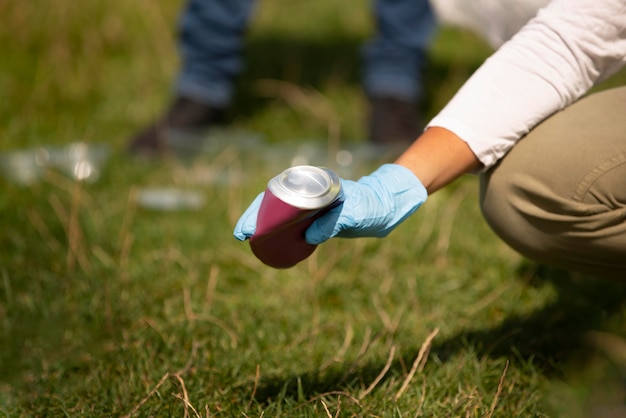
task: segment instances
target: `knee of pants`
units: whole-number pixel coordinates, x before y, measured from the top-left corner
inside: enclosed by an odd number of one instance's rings
[[[480,181],[480,207],[485,220],[496,234],[511,247],[523,255],[535,259],[541,258],[541,254],[549,250],[550,237],[544,235],[542,231],[533,224],[532,218],[534,217],[535,222],[539,221],[538,213],[533,216],[530,212],[527,203],[523,202],[523,196],[528,196],[528,191],[523,190],[511,177],[494,175],[490,172],[482,175]],[[534,212],[539,212],[536,207]]]
[[[501,238],[520,253],[539,262],[609,274],[622,279],[626,278],[626,121],[623,114],[623,105],[626,100],[626,86],[589,95],[545,120],[530,132],[495,166],[481,176],[481,208],[488,223]]]
[[[561,189],[555,189],[549,179],[532,172],[501,170],[497,168],[481,176],[481,188],[480,199],[482,213],[494,232],[519,253],[533,260],[565,268],[626,279],[626,202],[622,192],[614,193],[616,184],[624,184],[620,179],[626,178],[626,163],[616,165],[585,188],[585,194],[566,193]]]

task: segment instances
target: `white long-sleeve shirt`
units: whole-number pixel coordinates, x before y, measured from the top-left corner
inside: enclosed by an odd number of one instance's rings
[[[569,105],[581,97],[595,85],[617,71],[626,64],[626,0],[553,0],[532,19],[510,40],[505,43],[477,70],[443,109],[428,125],[442,127],[453,132],[465,141],[486,169],[495,164],[522,137],[545,118]],[[624,108],[626,118],[626,102]]]
[[[551,0],[430,0],[431,5],[439,21],[444,24],[470,29],[481,36],[494,48],[498,48],[520,30],[523,25],[536,15],[538,10],[548,4]]]

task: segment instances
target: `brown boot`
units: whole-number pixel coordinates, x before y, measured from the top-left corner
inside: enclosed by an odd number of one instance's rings
[[[133,155],[145,157],[156,157],[161,156],[169,152],[172,144],[168,144],[168,134],[175,132],[188,136],[199,135],[208,128],[224,123],[225,117],[225,110],[212,107],[184,97],[177,97],[162,118],[138,133],[129,141],[128,152]]]
[[[387,97],[383,96],[370,98],[371,113],[370,114],[370,141],[375,144],[380,145],[389,145],[398,146],[412,143],[421,133],[423,129],[423,123],[414,104],[410,102],[393,97]]]

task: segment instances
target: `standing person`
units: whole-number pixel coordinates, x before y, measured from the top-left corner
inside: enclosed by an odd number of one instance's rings
[[[168,130],[191,132],[202,130],[225,121],[226,112],[232,105],[235,79],[243,70],[244,33],[253,10],[254,0],[189,0],[180,22],[180,47],[182,66],[174,87],[174,97],[170,106],[157,121],[133,137],[129,145],[129,151],[134,154],[155,155],[165,151],[165,135]],[[416,105],[422,94],[421,74],[426,61],[426,51],[436,27],[435,18],[428,0],[375,0],[377,36],[363,48],[363,86],[371,104],[370,139],[377,143],[411,142],[422,129],[418,116]]]
[[[499,236],[520,253],[539,262],[622,280],[626,280],[626,86],[586,95],[591,89],[626,65],[626,0],[552,0],[509,41],[504,44],[476,71],[408,149],[392,164],[386,164],[358,181],[342,180],[345,202],[311,224],[306,233],[306,242],[319,244],[333,237],[384,237],[419,208],[430,195],[466,173],[480,173],[480,202],[486,220]],[[237,239],[244,240],[254,234],[260,195],[240,218],[233,233]]]

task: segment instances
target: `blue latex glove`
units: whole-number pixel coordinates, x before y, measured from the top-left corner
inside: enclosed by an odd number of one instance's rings
[[[428,195],[427,191],[420,181],[408,168],[395,164],[385,164],[371,174],[363,177],[357,181],[342,180],[342,186],[345,198],[344,203],[333,209],[313,223],[307,230],[305,236],[306,241],[311,244],[319,244],[333,237],[385,237],[402,222],[418,209],[425,201]]]
[[[255,233],[258,213],[264,194],[262,191],[255,199],[246,210],[239,219],[236,225],[233,233],[235,238],[241,241],[248,239]]]
[[[385,164],[371,174],[356,181],[341,180],[345,201],[315,221],[306,231],[305,238],[308,243],[317,245],[333,237],[385,237],[399,224],[418,209],[425,201],[428,195],[426,189],[415,175],[405,167],[395,164]],[[252,236],[256,229],[256,220],[263,194],[262,192],[241,216],[234,230],[234,236],[242,241]]]

